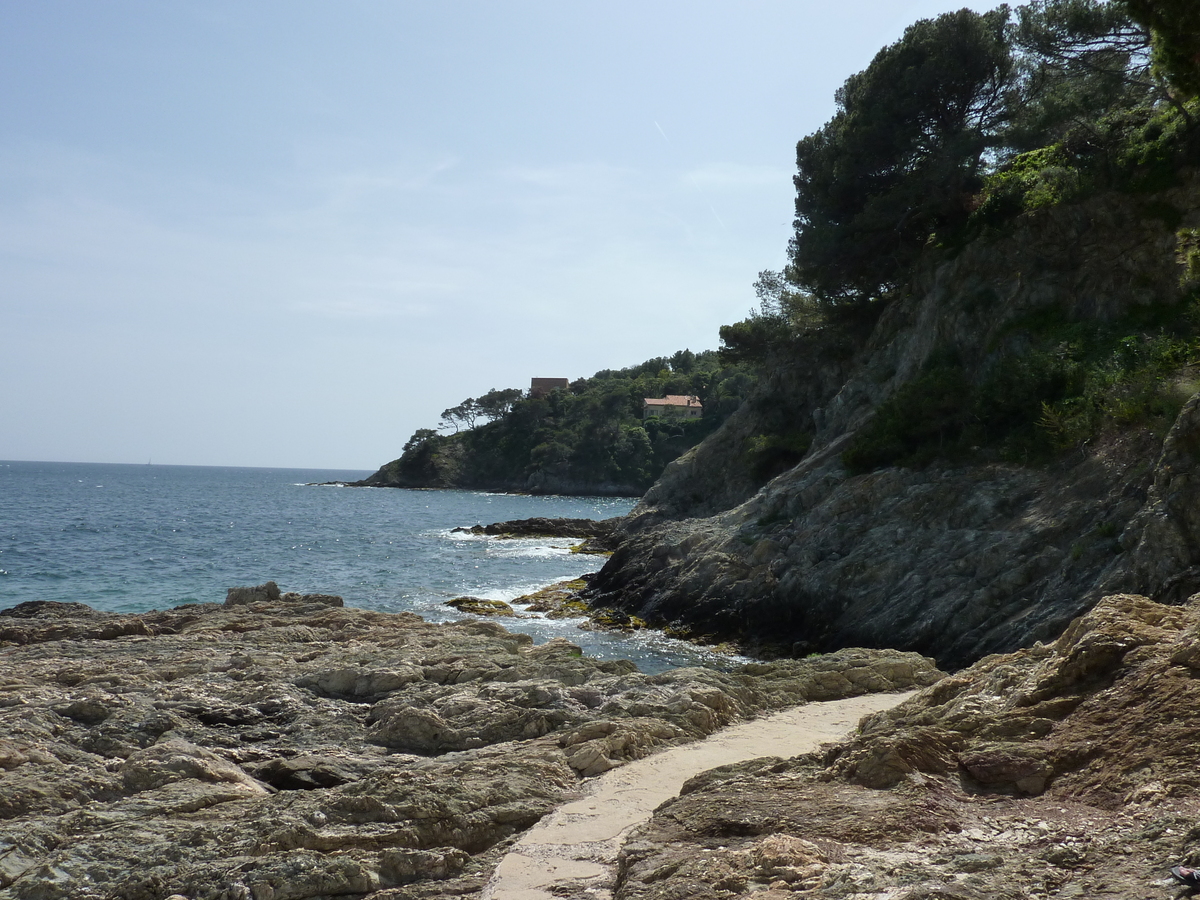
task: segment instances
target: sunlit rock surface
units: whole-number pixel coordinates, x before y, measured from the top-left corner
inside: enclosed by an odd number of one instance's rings
[[[866,718],[853,738],[822,753],[790,760],[762,759],[707,772],[689,781],[678,799],[659,808],[651,822],[627,840],[617,898],[785,898],[905,898],[1148,897],[1174,894],[1162,883],[1170,865],[1200,862],[1200,729],[1191,713],[1200,702],[1200,593],[1184,606],[1162,605],[1136,595],[1107,596],[1052,644],[986,658],[890,710]]]
[[[78,604],[32,603],[0,611],[0,898],[161,900],[175,894],[191,899],[470,896],[482,887],[508,841],[578,789],[582,779],[676,742],[695,740],[738,718],[815,699],[928,685],[941,674],[915,653],[856,651],[723,673],[690,668],[647,677],[625,661],[593,661],[562,639],[539,645],[488,620],[432,625],[411,614],[387,614],[343,607],[339,597],[282,593],[272,584],[232,591],[225,605],[203,604],[138,615],[104,614]]]

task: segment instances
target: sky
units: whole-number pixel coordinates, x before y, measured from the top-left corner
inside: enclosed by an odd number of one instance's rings
[[[964,5],[936,0],[694,0],[687,2],[560,0],[252,0],[55,0],[0,3],[0,459],[374,470],[394,458],[416,428],[436,427],[442,410],[494,388],[528,387],[531,376],[579,378],[676,352],[718,348],[718,328],[748,315],[758,271],[783,268],[791,229],[795,143],[833,116],[835,89],[911,23]]]

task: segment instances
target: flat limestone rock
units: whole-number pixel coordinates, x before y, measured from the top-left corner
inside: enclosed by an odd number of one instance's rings
[[[700,739],[734,722],[843,690],[849,695],[920,688],[943,677],[927,658],[890,651],[856,651],[824,658],[759,665],[728,673],[686,668],[650,677],[626,661],[596,661],[562,638],[536,646],[531,638],[481,619],[431,625],[417,616],[346,608],[337,597],[286,593],[270,584],[231,593],[234,602],[198,604],[136,615],[106,614],[78,604],[26,604],[0,612],[0,896],[7,900],[122,900],[361,897],[391,900],[475,895],[484,887],[507,844],[579,790],[585,779],[660,750]]]

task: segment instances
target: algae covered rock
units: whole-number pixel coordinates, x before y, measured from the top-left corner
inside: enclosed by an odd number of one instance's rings
[[[503,601],[465,596],[446,601],[446,605],[471,615],[508,617],[516,616],[515,612],[509,604]]]
[[[542,614],[552,619],[582,617],[589,615],[590,609],[580,596],[580,592],[587,586],[587,579],[580,578],[554,584],[530,594],[517,598],[514,602],[523,605],[527,611]]]

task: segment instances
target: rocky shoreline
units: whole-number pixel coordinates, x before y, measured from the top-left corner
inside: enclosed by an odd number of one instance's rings
[[[727,724],[812,701],[924,687],[914,698],[865,720],[850,738],[815,754],[748,760],[697,775],[624,842],[613,886],[616,898],[899,900],[1166,896],[1169,865],[1200,863],[1200,729],[1191,718],[1200,697],[1200,594],[1177,606],[1126,593],[1106,597],[1052,644],[989,657],[949,677],[916,654],[851,649],[809,659],[753,663],[728,672],[686,668],[648,677],[626,662],[590,660],[561,638],[541,645],[484,619],[432,625],[415,616],[348,609],[337,596],[285,594],[269,584],[230,592],[225,604],[199,604],[137,615],[102,613],[78,604],[31,603],[0,612],[0,899],[293,900],[351,897],[378,900],[483,896],[493,871],[521,834],[599,775],[664,748],[703,739]]]
[[[930,661],[910,652],[849,650],[815,659],[752,664],[727,673],[695,668],[644,676],[630,662],[592,660],[561,638],[541,645],[487,620],[434,625],[412,616],[347,608],[338,596],[285,594],[270,584],[232,591],[224,604],[195,604],[137,615],[102,613],[79,604],[28,603],[0,612],[0,896],[8,900],[164,900],[275,900],[335,897],[407,898],[476,896],[513,838],[578,790],[584,779],[664,747],[702,738],[729,723],[800,703],[929,685],[942,677]]]
[[[1168,867],[1200,863],[1200,730],[1192,714],[1200,697],[1200,593],[1183,606],[1167,606],[1136,595],[1109,595],[1052,644],[986,658],[894,708],[864,720],[854,738],[822,752],[790,759],[768,758],[717,769],[694,778],[624,845],[615,897],[619,900],[712,900],[753,896],[756,900],[882,898],[905,900],[989,898],[1143,898],[1172,896]]]

